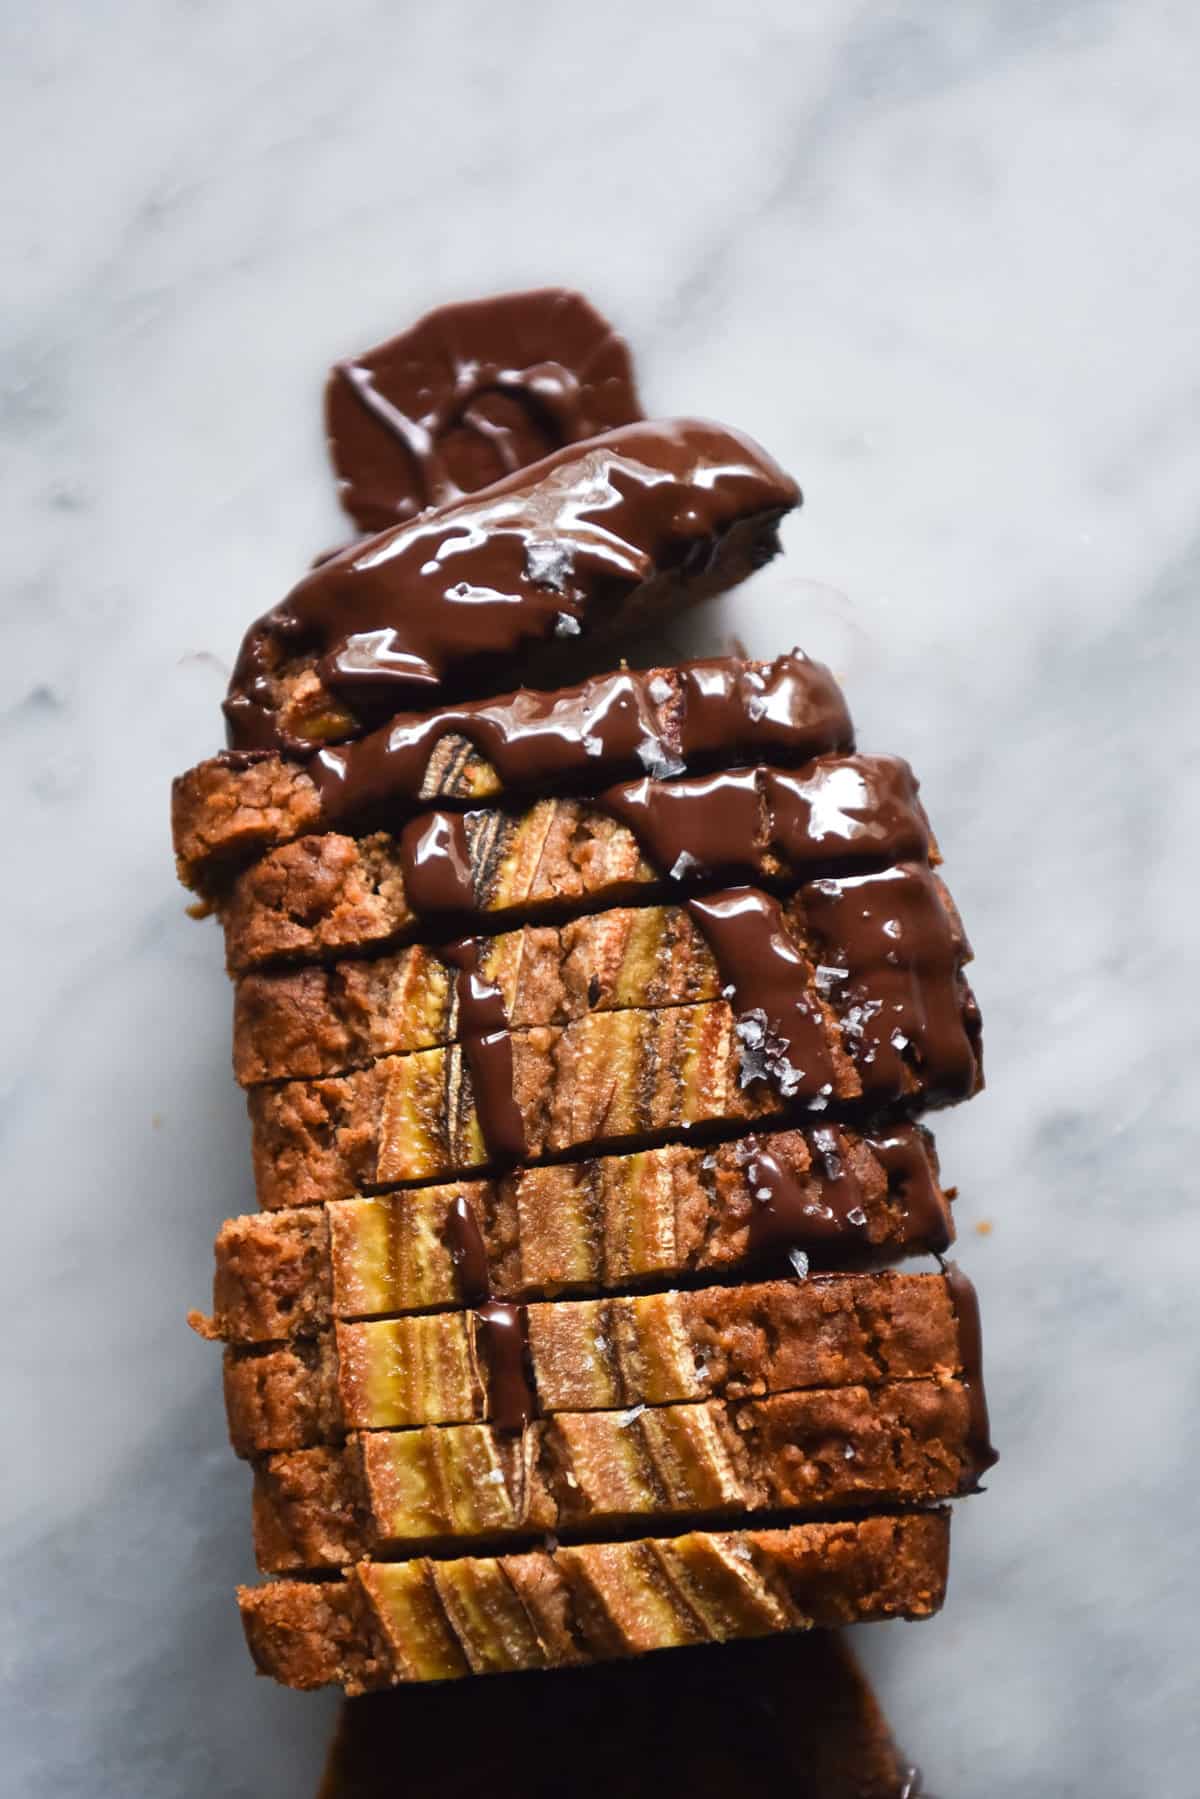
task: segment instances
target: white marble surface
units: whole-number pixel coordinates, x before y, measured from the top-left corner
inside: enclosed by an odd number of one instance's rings
[[[732,629],[763,653],[799,640],[843,670],[865,744],[907,752],[917,764],[977,952],[992,1085],[940,1130],[947,1175],[960,1183],[961,1256],[982,1289],[1000,1464],[987,1497],[960,1510],[951,1601],[937,1623],[860,1633],[892,1713],[937,1791],[958,1799],[1196,1793],[1197,1221],[1187,1093],[1195,1055],[1196,591],[1200,578],[1199,12],[1150,0],[965,0],[960,4],[606,5],[235,4],[233,0],[11,0],[0,27],[5,187],[0,510],[6,561],[0,711],[7,782],[2,1140],[5,1176],[2,1791],[26,1798],[305,1794],[330,1708],[252,1679],[229,1590],[248,1571],[246,1475],[224,1448],[216,1353],[187,1333],[183,1314],[206,1296],[215,1223],[250,1203],[242,1106],[227,1073],[227,1001],[216,931],[187,921],[166,840],[168,777],[215,746],[222,679],[242,627],[339,534],[316,408],[323,366],[445,298],[557,278],[587,289],[633,337],[651,406],[721,415],[754,431],[803,479],[809,501],[781,564],[697,623],[688,643],[716,644]]]

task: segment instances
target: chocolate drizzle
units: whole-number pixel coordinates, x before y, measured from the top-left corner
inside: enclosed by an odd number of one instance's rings
[[[484,1303],[474,1313],[481,1334],[483,1350],[488,1366],[489,1407],[491,1420],[499,1431],[522,1431],[537,1415],[537,1404],[529,1364],[526,1306],[492,1299]]]
[[[970,1406],[967,1449],[970,1465],[964,1484],[964,1491],[978,1491],[981,1478],[1000,1459],[991,1441],[990,1426],[982,1362],[982,1337],[978,1299],[975,1287],[956,1262],[944,1262],[943,1270],[957,1316],[963,1380],[967,1390]]]
[[[754,1134],[738,1140],[737,1151],[752,1197],[748,1246],[751,1254],[838,1246],[842,1253],[856,1242],[866,1251],[867,1196],[835,1128],[823,1126],[808,1130],[807,1139],[820,1164],[820,1191],[799,1177],[762,1138]],[[950,1235],[945,1205],[937,1188],[917,1125],[902,1125],[886,1136],[864,1136],[863,1145],[874,1154],[888,1178],[889,1196],[895,1194],[904,1206],[914,1242],[936,1253],[948,1244]]]
[[[839,1161],[838,1173],[823,1189],[825,1203],[814,1198],[812,1189],[797,1177],[756,1135],[739,1140],[752,1201],[748,1242],[749,1253],[756,1255],[779,1250],[798,1249],[842,1240],[854,1229],[864,1228],[867,1222],[861,1189],[853,1173]],[[819,1133],[829,1138],[831,1151],[837,1147],[833,1131]]]
[[[536,1395],[529,1361],[526,1306],[490,1298],[490,1275],[485,1242],[469,1202],[461,1193],[451,1206],[447,1220],[447,1234],[451,1257],[457,1270],[464,1300],[471,1306],[487,1372],[488,1415],[498,1430],[516,1432],[524,1429],[537,1414]]]
[[[281,729],[279,680],[309,664],[324,687],[359,711],[389,714],[415,694],[471,682],[471,669],[489,685],[513,657],[558,634],[578,634],[654,578],[681,570],[701,574],[726,531],[752,518],[769,525],[799,500],[794,483],[752,441],[718,426],[690,420],[636,424],[561,451],[455,505],[356,545],[310,572],[281,604],[255,623],[244,638],[224,707],[233,747],[312,748]]]
[[[949,1245],[953,1235],[946,1203],[934,1178],[930,1160],[931,1150],[923,1141],[919,1126],[905,1125],[884,1136],[873,1135],[863,1139],[887,1173],[890,1194],[899,1200],[915,1238],[925,1248],[938,1254]]]
[[[756,1079],[769,1079],[785,1101],[803,1092],[813,1107],[821,1109],[834,1089],[834,1070],[823,1011],[813,998],[810,967],[798,949],[776,898],[751,887],[740,887],[686,903],[688,913],[707,940],[717,964],[724,994],[735,1010],[743,1088]]]
[[[476,909],[476,897],[463,814],[439,810],[418,816],[406,826],[399,841],[406,899],[415,914],[426,918],[473,913]]]
[[[903,858],[926,858],[932,843],[912,772],[899,757],[854,755],[817,758],[800,772],[760,767],[668,782],[642,781],[612,787],[599,796],[597,804],[629,828],[650,860],[674,880],[687,881],[721,874],[805,876],[809,878],[839,868],[876,868]]]
[[[364,530],[381,530],[430,506],[443,506],[564,446],[640,418],[628,346],[582,296],[559,289],[545,289],[446,306],[426,315],[405,333],[333,369],[326,390],[326,424],[343,504]]]
[[[419,799],[437,742],[453,733],[470,743],[493,768],[506,790],[546,790],[584,781],[593,785],[637,772],[672,774],[712,758],[775,752],[799,760],[852,746],[852,725],[830,671],[795,651],[764,664],[727,657],[694,662],[675,669],[617,672],[551,692],[522,689],[500,698],[396,717],[385,727],[353,743],[323,748],[309,765],[321,797],[322,823],[336,824]]]
[[[928,1076],[926,1097],[933,1103],[970,1096],[980,1085],[977,1014],[960,973],[968,949],[931,873],[924,864],[903,862],[867,875],[818,880],[805,892],[804,907],[809,932],[825,949],[826,958],[817,971],[826,991],[836,997],[846,1039],[861,1076],[865,1095],[879,1099],[901,1097],[912,1084],[911,1066]]]
[[[460,1193],[454,1201],[448,1214],[447,1233],[451,1257],[458,1276],[463,1299],[469,1305],[481,1304],[488,1298],[490,1291],[490,1271],[485,1242],[474,1213],[466,1197]]]
[[[471,937],[445,946],[442,953],[457,970],[456,995],[459,1036],[470,1071],[474,1103],[490,1161],[511,1163],[523,1159],[527,1150],[523,1118],[514,1096],[512,1043],[503,998],[498,987],[480,972],[480,940]]]

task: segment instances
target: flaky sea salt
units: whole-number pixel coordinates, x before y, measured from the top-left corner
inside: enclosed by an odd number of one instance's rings
[[[525,554],[525,569],[527,577],[534,584],[562,593],[573,570],[573,557],[568,546],[558,542],[535,542],[526,543]]]
[[[637,747],[638,758],[649,775],[655,779],[666,779],[684,772],[686,764],[681,760],[668,754],[661,742],[654,739],[643,739]]]

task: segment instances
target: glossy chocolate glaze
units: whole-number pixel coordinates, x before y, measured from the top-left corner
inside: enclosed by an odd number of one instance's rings
[[[932,847],[928,824],[917,796],[917,784],[906,762],[889,756],[820,757],[800,771],[754,768],[668,782],[645,780],[608,789],[596,802],[632,830],[648,860],[675,879],[688,881],[723,873],[762,875],[772,860],[789,873],[811,877],[825,869],[883,865],[904,858],[926,858]]]
[[[485,1363],[489,1399],[488,1414],[497,1430],[519,1432],[536,1416],[538,1410],[528,1356],[527,1307],[490,1298],[490,1280],[485,1243],[474,1215],[465,1197],[458,1196],[448,1215],[448,1239],[451,1255],[459,1275],[464,1301],[473,1306],[477,1335]]]
[[[469,938],[447,945],[441,953],[457,968],[456,993],[459,1035],[470,1072],[476,1109],[490,1162],[517,1162],[527,1154],[523,1117],[514,1097],[512,1044],[502,995],[498,987],[480,972],[480,940]]]
[[[500,1431],[516,1432],[524,1429],[537,1415],[538,1408],[529,1367],[526,1306],[492,1299],[479,1307],[474,1314],[488,1371],[489,1408],[492,1423]]]
[[[277,714],[276,676],[295,659],[313,659],[321,684],[361,712],[390,714],[418,693],[431,696],[476,677],[489,686],[516,655],[557,636],[578,636],[659,575],[705,573],[722,536],[741,521],[762,520],[761,554],[773,553],[772,523],[800,499],[794,482],[749,439],[712,423],[682,420],[635,424],[561,451],[457,504],[353,546],[311,572],[284,601],[252,626],[243,641],[224,707],[233,748],[312,748],[286,740]]]
[[[769,1079],[783,1100],[803,1090],[811,1095],[809,1105],[822,1109],[833,1089],[834,1073],[824,1016],[813,998],[811,970],[789,930],[778,899],[757,889],[741,886],[687,902],[688,913],[711,947],[721,977],[723,993],[735,1011],[743,1088],[756,1079]]]
[[[432,506],[443,506],[565,446],[641,418],[628,346],[580,294],[553,287],[442,306],[390,341],[333,367],[325,392],[326,430],[343,506],[363,529],[376,532]]]
[[[430,758],[440,739],[453,732],[471,744],[493,766],[506,789],[548,791],[588,782],[593,786],[637,773],[679,772],[707,761],[777,753],[792,761],[853,747],[853,729],[841,694],[829,670],[795,650],[766,664],[725,657],[686,663],[676,669],[616,672],[550,692],[522,689],[494,700],[470,702],[424,714],[400,714],[384,728],[354,742],[322,749],[309,766],[320,793],[322,821],[331,826],[418,802]]]
[[[756,1253],[850,1242],[867,1227],[864,1189],[840,1149],[837,1131],[830,1126],[809,1131],[809,1139],[823,1166],[825,1203],[815,1203],[805,1186],[757,1134],[741,1139],[739,1148],[754,1203],[750,1224],[750,1251]],[[944,1210],[915,1126],[903,1125],[887,1135],[866,1135],[864,1143],[877,1157],[926,1246],[935,1251],[945,1247],[949,1237]]]
[[[672,781],[643,780],[609,787],[589,802],[629,827],[648,861],[685,890],[723,875],[756,879],[809,880],[839,870],[875,869],[905,859],[925,859],[933,847],[911,770],[898,758],[855,755],[817,759],[796,773],[761,766]],[[407,903],[433,927],[455,918],[468,927],[487,922],[475,896],[467,847],[467,819],[478,815],[436,808],[409,821],[398,842]],[[822,916],[835,905],[832,893],[823,901]]]
[[[989,1416],[983,1373],[981,1324],[977,1293],[973,1284],[956,1262],[945,1262],[943,1269],[957,1314],[963,1375],[970,1403],[968,1445],[971,1467],[963,1490],[978,1490],[980,1479],[1000,1459],[991,1441]]]
[[[936,881],[925,864],[904,862],[866,875],[817,880],[805,893],[805,915],[810,936],[827,949],[818,978],[835,999],[866,1094],[888,1098],[905,1091],[907,1066],[938,1069],[938,1081],[930,1084],[926,1098],[933,1103],[970,1096],[980,1085],[978,1013],[959,973],[968,948],[943,902]]]
[[[710,877],[723,864],[746,876],[773,873],[772,855],[783,855],[783,873],[800,879],[844,859],[868,864],[929,851],[928,831],[910,770],[896,758],[823,758],[797,773],[757,768],[674,782],[643,781],[608,790],[597,803],[631,826],[648,858],[684,887]],[[867,1095],[886,1101],[903,1095],[908,1085],[906,1052],[937,1067],[946,1096],[973,1090],[978,1074],[959,971],[959,941],[924,864],[901,864],[874,875],[816,882],[806,892],[805,909],[815,938],[831,947],[815,978],[838,993],[840,1016]],[[769,1079],[784,1102],[803,1092],[811,1109],[823,1109],[834,1089],[834,1072],[808,965],[785,926],[778,900],[757,888],[742,887],[688,901],[688,911],[712,950],[737,1021],[744,1080]],[[512,1094],[512,1062],[501,995],[478,978],[477,949],[469,939],[449,951],[459,968],[460,1029],[489,1158],[509,1162],[524,1155],[524,1133]],[[409,821],[400,840],[404,887],[415,912],[436,926],[481,919],[470,873],[464,814],[438,810]]]
[[[907,1216],[923,1244],[936,1254],[948,1247],[951,1236],[945,1205],[934,1179],[930,1163],[930,1151],[924,1147],[919,1125],[905,1125],[883,1135],[872,1135],[866,1139],[888,1176],[890,1190],[898,1194]]]
[[[444,915],[472,914],[477,909],[463,814],[439,809],[414,818],[406,826],[400,838],[400,852],[406,896],[414,913],[424,918],[436,920]]]
[[[473,1211],[467,1199],[461,1193],[450,1208],[447,1231],[451,1257],[458,1276],[463,1299],[469,1305],[482,1304],[490,1293],[490,1272],[484,1239]]]

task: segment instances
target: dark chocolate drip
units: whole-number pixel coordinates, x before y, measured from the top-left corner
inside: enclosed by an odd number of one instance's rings
[[[452,1260],[458,1276],[462,1297],[467,1304],[476,1305],[485,1302],[490,1292],[490,1270],[485,1242],[473,1209],[466,1197],[459,1193],[449,1211],[447,1221],[447,1238]]]
[[[515,473],[531,461],[517,448],[517,434],[512,424],[489,418],[477,403],[492,393],[516,399],[522,409],[549,423],[559,446],[578,440],[577,426],[581,411],[579,382],[573,371],[556,361],[547,361],[528,369],[505,368],[494,362],[456,363],[448,398],[420,417],[411,416],[389,400],[376,384],[371,368],[348,360],[335,365],[334,376],[344,381],[367,412],[403,447],[412,464],[413,481],[421,502],[396,509],[395,517],[409,517],[425,508],[446,506],[470,492],[455,479],[439,446],[441,438],[456,425],[487,440],[499,461],[501,475]]]
[[[743,1161],[752,1200],[748,1248],[755,1254],[781,1249],[806,1248],[842,1242],[864,1231],[868,1223],[860,1184],[843,1156],[835,1131],[826,1128],[810,1133],[810,1140],[822,1159],[824,1179],[819,1188],[812,1182],[803,1180],[754,1134],[739,1141],[739,1159]]]
[[[963,1098],[978,1088],[977,1017],[960,974],[966,946],[926,865],[902,863],[872,874],[814,881],[804,894],[804,906],[809,935],[826,949],[817,976],[835,1001],[867,1097],[881,1101],[902,1097],[911,1085],[910,1069],[920,1072],[928,1099],[935,1102]]]
[[[946,1202],[935,1178],[930,1158],[931,1152],[919,1125],[904,1125],[885,1136],[868,1136],[864,1140],[883,1168],[888,1178],[889,1192],[898,1198],[917,1242],[934,1253],[941,1253],[954,1238]]]
[[[897,757],[855,755],[823,757],[794,773],[774,768],[745,769],[668,782],[642,781],[614,786],[600,795],[597,803],[629,828],[650,861],[673,879],[683,881],[727,873],[755,876],[788,875],[808,879],[834,868],[875,867],[909,857],[926,858],[932,844],[912,771]]]
[[[524,1158],[527,1150],[523,1118],[514,1094],[512,1041],[502,995],[498,987],[483,975],[480,968],[480,940],[471,938],[446,945],[441,953],[457,969],[456,990],[459,1039],[470,1070],[475,1107],[490,1161],[515,1162]]]
[[[402,802],[417,803],[436,743],[450,732],[464,738],[489,762],[506,788],[543,790],[585,780],[595,784],[641,770],[665,776],[717,756],[727,759],[776,751],[798,760],[850,747],[853,727],[830,671],[795,651],[764,665],[723,658],[686,664],[677,670],[621,671],[549,693],[523,689],[503,697],[393,719],[388,726],[353,743],[322,749],[311,764],[325,822],[334,824]]]
[[[526,1306],[490,1299],[475,1310],[475,1316],[481,1335],[483,1351],[488,1367],[489,1408],[492,1423],[501,1431],[522,1431],[537,1414],[537,1402],[529,1363]]]
[[[457,1272],[464,1301],[472,1307],[486,1370],[489,1418],[498,1430],[521,1431],[537,1414],[536,1392],[529,1361],[526,1306],[492,1299],[487,1249],[478,1223],[468,1200],[460,1193],[448,1211],[446,1232],[448,1245]]]
[[[804,881],[835,867],[874,866],[878,861],[923,852],[929,841],[908,766],[894,758],[857,756],[815,760],[795,780],[783,770],[752,768],[675,781],[644,780],[608,788],[593,803],[629,827],[646,856],[669,880],[690,887],[723,874]],[[476,896],[468,837],[469,820],[492,815],[436,809],[407,822],[398,841],[407,902],[417,916],[432,920],[480,920],[485,916]],[[934,929],[950,930],[949,917],[931,885],[923,913],[914,908],[910,947],[934,967]],[[749,964],[752,931],[756,953],[771,933],[748,918],[724,932],[728,957],[744,942],[739,968]],[[874,940],[867,925],[850,920],[863,975],[873,969]],[[842,788],[848,763],[855,793],[862,799],[851,817],[827,791]],[[853,883],[827,883],[815,899],[823,919]],[[817,970],[818,982],[851,981],[859,970],[852,962]],[[857,828],[832,828],[833,819]]]
[[[225,705],[233,747],[289,747],[277,719],[276,677],[293,656],[313,657],[323,685],[356,707],[391,713],[416,691],[437,691],[471,665],[495,667],[542,640],[583,631],[593,610],[602,615],[652,577],[706,560],[722,533],[743,519],[775,517],[797,503],[796,485],[750,441],[722,427],[691,421],[634,424],[580,446],[570,446],[452,506],[358,544],[309,573],[281,604],[254,624],[243,641]]]
[[[461,813],[438,810],[414,818],[405,828],[400,839],[400,858],[406,900],[414,913],[423,917],[471,914],[477,905],[464,817]]]
[[[664,783],[647,779],[610,788],[596,802],[630,829],[649,861],[672,880],[689,881],[727,872],[758,873],[762,857],[762,805],[759,792],[759,771],[751,769]]]
[[[628,346],[580,295],[550,288],[437,308],[395,339],[333,368],[326,391],[326,418],[331,450],[345,507],[365,529],[378,529],[481,488],[567,444],[640,418]]]
[[[957,1317],[961,1365],[970,1405],[967,1449],[970,1465],[964,1480],[964,1491],[978,1490],[980,1479],[1000,1459],[991,1441],[988,1408],[983,1375],[981,1321],[977,1294],[973,1284],[956,1262],[945,1262],[943,1269]]]
[[[713,952],[722,983],[722,991],[734,1010],[743,1088],[755,1080],[769,1080],[783,1100],[804,1097],[815,1109],[823,1109],[834,1089],[834,1069],[824,1014],[812,991],[812,972],[789,930],[778,899],[751,887],[741,887],[687,902],[687,910]]]
[[[867,1195],[836,1128],[822,1125],[805,1132],[820,1179],[802,1179],[756,1134],[739,1139],[737,1153],[752,1193],[753,1208],[750,1219],[749,1248],[752,1253],[839,1245],[844,1250],[867,1246]],[[897,1191],[913,1229],[914,1244],[937,1253],[949,1242],[945,1207],[934,1179],[919,1126],[903,1125],[887,1136],[864,1136],[864,1145],[875,1155],[888,1178],[890,1192]]]

